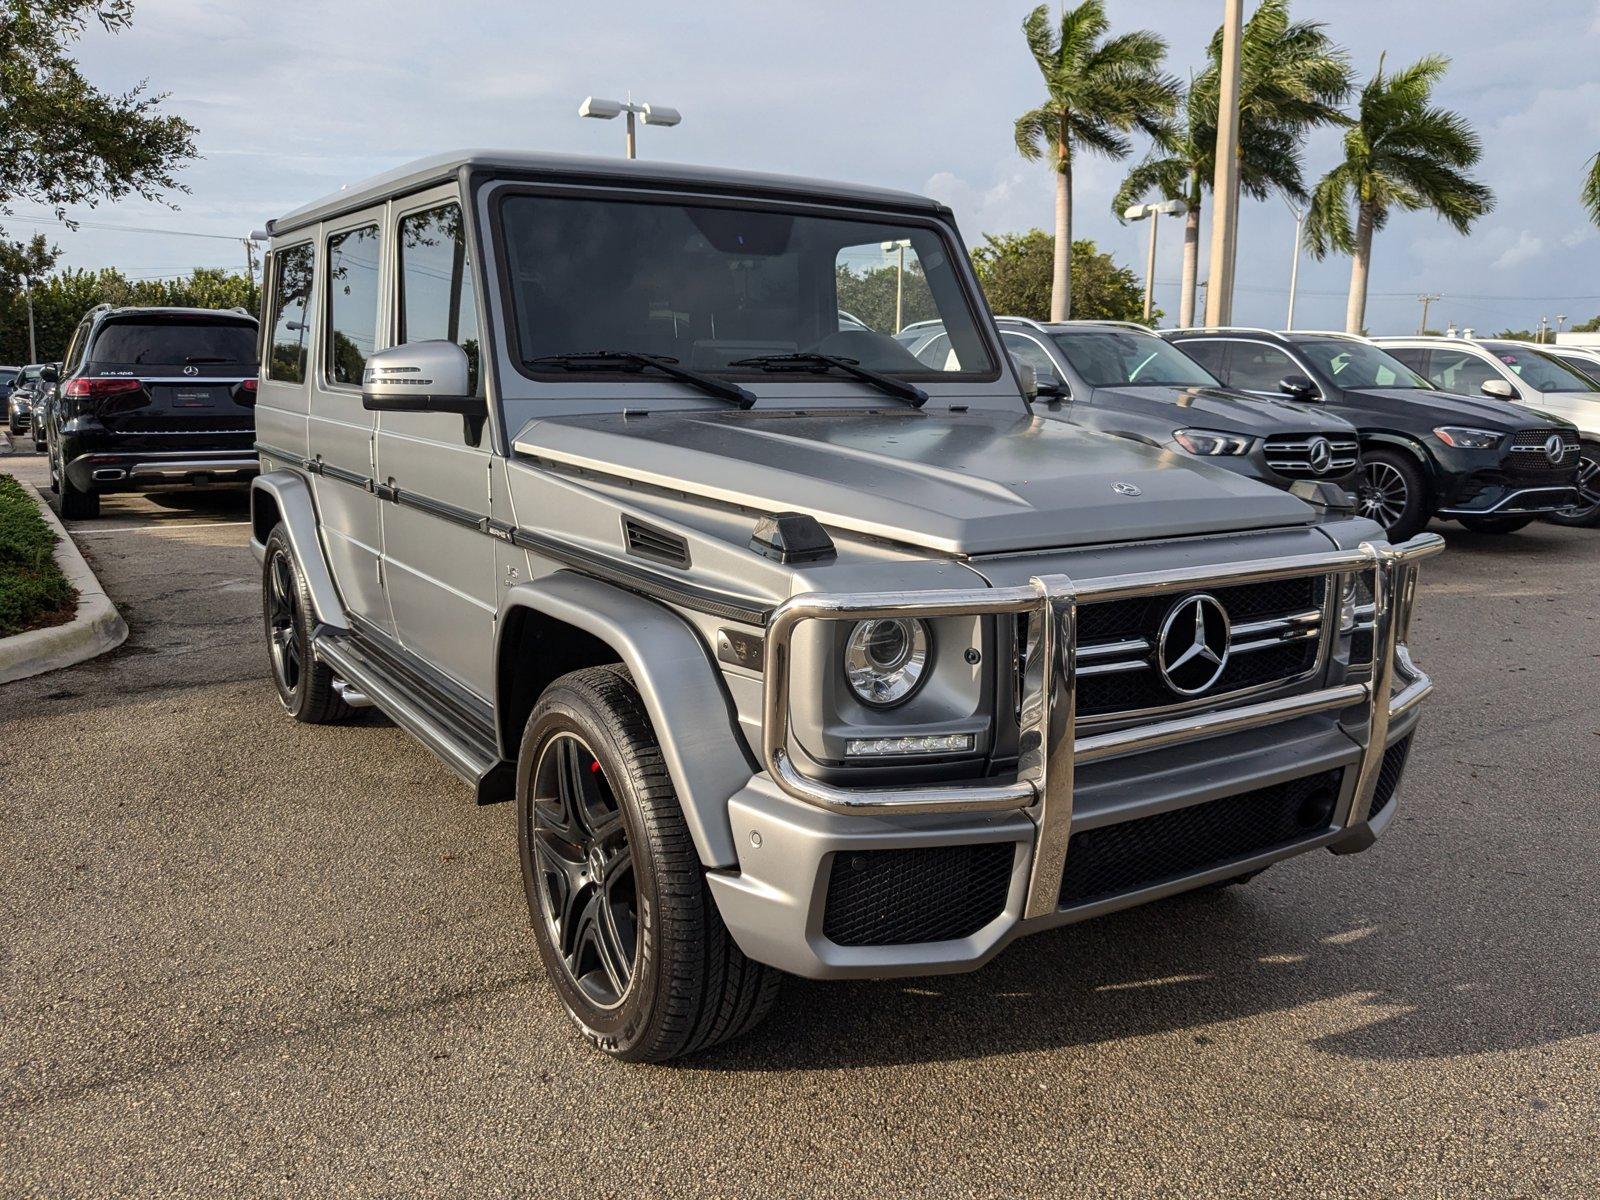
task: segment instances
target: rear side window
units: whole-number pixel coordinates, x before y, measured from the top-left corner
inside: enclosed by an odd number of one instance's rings
[[[309,306],[314,280],[314,248],[308,243],[286,248],[275,253],[272,329],[268,373],[269,378],[290,383],[304,383],[310,340],[308,324]]]
[[[466,249],[460,206],[450,203],[402,217],[399,222],[399,343],[440,339],[457,343],[467,354],[469,365],[469,388],[478,391],[480,342],[472,268]]]
[[[1288,355],[1275,347],[1252,343],[1235,343],[1232,348],[1228,384],[1237,389],[1270,393],[1280,392],[1279,382],[1289,375],[1299,375],[1304,373]]]
[[[328,240],[328,266],[329,272],[327,365],[328,379],[335,383],[359,385],[363,377],[365,361],[375,347],[378,305],[379,228],[374,224],[330,236]]]
[[[111,319],[102,325],[90,351],[89,362],[94,365],[230,366],[253,373],[256,353],[256,327],[252,321],[182,317]]]

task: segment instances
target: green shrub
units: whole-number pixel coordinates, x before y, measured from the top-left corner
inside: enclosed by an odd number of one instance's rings
[[[75,592],[54,562],[55,533],[40,514],[35,501],[14,477],[0,472],[0,638],[69,619],[75,608]]]

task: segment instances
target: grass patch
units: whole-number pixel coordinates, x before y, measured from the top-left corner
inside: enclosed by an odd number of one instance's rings
[[[35,629],[63,623],[73,616],[76,606],[76,594],[54,561],[55,533],[38,511],[37,503],[20,482],[8,474],[0,473],[0,638]]]

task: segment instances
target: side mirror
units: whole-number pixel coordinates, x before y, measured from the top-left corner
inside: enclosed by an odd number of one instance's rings
[[[1295,399],[1305,401],[1318,399],[1317,390],[1313,382],[1306,376],[1297,374],[1291,374],[1281,379],[1278,384],[1278,390],[1282,393]]]
[[[1024,399],[1030,404],[1036,401],[1040,394],[1039,380],[1036,369],[1030,364],[1020,362],[1013,357],[1012,364],[1017,374]]]
[[[47,366],[40,369],[39,378],[40,381],[48,385],[53,385],[59,382],[59,373],[57,369],[53,367]]]
[[[453,342],[436,340],[407,343],[374,353],[366,361],[363,375],[362,402],[364,408],[371,411],[424,412],[446,412],[479,419],[487,416],[486,400],[469,392],[469,362],[465,351]]]
[[[1481,384],[1481,390],[1484,395],[1492,398],[1509,401],[1517,400],[1517,391],[1508,381],[1501,379],[1491,379]]]
[[[1045,372],[1038,375],[1037,388],[1038,397],[1051,400],[1061,400],[1070,396],[1070,391],[1066,384],[1053,372]]]

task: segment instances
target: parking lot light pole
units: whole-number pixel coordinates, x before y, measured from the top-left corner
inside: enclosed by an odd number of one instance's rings
[[[645,124],[668,127],[675,126],[682,122],[681,112],[673,108],[641,102],[612,100],[590,96],[585,99],[578,110],[580,117],[610,120],[622,115],[626,115],[626,156],[629,160],[636,158],[636,116],[642,117]]]
[[[1295,218],[1295,231],[1285,328],[1292,331],[1294,326],[1297,291],[1298,270],[1303,242],[1303,227],[1308,211],[1307,207],[1295,205],[1285,194],[1283,199]]]
[[[1131,221],[1150,219],[1148,244],[1146,282],[1143,309],[1143,318],[1146,324],[1150,321],[1153,308],[1153,289],[1156,264],[1157,236],[1160,215],[1179,217],[1186,215],[1189,207],[1186,201],[1179,199],[1171,199],[1158,203],[1129,206],[1123,213],[1124,219]]]
[[[895,333],[899,333],[903,328],[904,273],[905,269],[905,253],[911,244],[909,238],[882,242],[881,247],[884,253],[897,253],[896,281]]]

